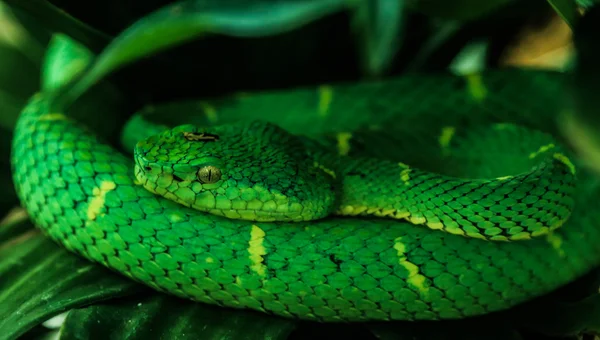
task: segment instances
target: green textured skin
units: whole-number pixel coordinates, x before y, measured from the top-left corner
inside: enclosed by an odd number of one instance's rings
[[[600,215],[600,193],[597,179],[578,167],[573,212],[563,227],[545,237],[519,242],[492,242],[435,231],[396,220],[340,217],[293,223],[267,223],[238,220],[202,213],[156,195],[136,183],[133,160],[97,139],[93,133],[60,114],[48,112],[48,103],[42,95],[36,95],[19,116],[13,144],[14,178],[18,194],[35,223],[53,239],[68,249],[158,290],[201,302],[236,308],[248,308],[288,317],[324,321],[393,320],[426,320],[462,318],[502,310],[549,292],[582,276],[600,263],[600,232],[596,225]],[[466,93],[450,86],[440,93],[443,84],[459,82],[456,78],[436,78],[436,82],[423,76],[423,84],[435,85],[437,113],[444,112],[445,104],[454,109],[457,102],[468,101]],[[423,168],[434,167],[436,155],[434,143],[412,144],[413,139],[407,134],[408,145],[398,144],[398,150],[407,150],[407,158],[422,159]],[[498,143],[508,146],[519,141],[508,137],[502,140],[482,139],[482,143],[451,146],[450,151],[486,149]],[[469,155],[458,154],[456,164],[441,158],[437,165],[457,164],[451,171],[470,170]],[[437,138],[436,123],[424,121],[419,125],[405,127],[405,131],[431,130],[432,141]],[[519,99],[490,91],[487,95],[490,103],[510,102],[515,108]],[[472,172],[482,175],[515,170],[513,166],[504,164],[504,168],[486,168]],[[527,118],[527,110],[522,109],[507,121],[522,114],[524,125],[549,122]],[[510,72],[488,74],[491,81],[516,79]],[[417,77],[404,86],[419,89]],[[480,160],[495,160],[494,155],[484,153]],[[396,91],[393,98],[407,98],[413,94],[408,91],[399,97]],[[531,97],[524,96],[523,106],[531,106]],[[522,150],[522,156],[538,150]],[[366,99],[378,93],[364,93]],[[532,145],[542,142],[534,137]]]
[[[314,159],[307,157],[307,153],[300,140],[271,124],[257,122],[248,124],[231,124],[210,130],[219,140],[188,140],[185,135],[191,133],[202,137],[203,131],[188,125],[183,125],[141,141],[135,146],[136,178],[149,190],[192,208],[229,218],[268,222],[275,221],[305,221],[326,217],[332,213],[336,197],[333,188],[334,182],[328,174],[313,167]],[[197,177],[198,170],[208,165],[220,169],[222,175],[217,183],[202,183]]]
[[[324,145],[293,136],[272,124],[256,121],[206,128],[182,125],[141,141],[135,146],[136,178],[149,190],[189,207],[229,218],[256,221],[307,221],[332,215],[374,216],[408,220],[414,224],[423,224],[432,229],[483,239],[507,241],[528,239],[543,235],[560,227],[568,218],[573,205],[572,197],[575,180],[575,170],[551,138],[536,132],[510,125],[497,125],[488,130],[480,126],[478,140],[490,135],[499,140],[506,134],[514,138],[531,135],[534,142],[522,146],[535,151],[519,155],[512,150],[503,151],[517,158],[531,159],[531,164],[520,173],[496,178],[465,178],[451,177],[413,168],[406,164],[373,158],[352,158],[328,150]],[[204,183],[196,176],[206,166],[219,170],[218,182]],[[186,135],[200,137],[190,139]]]

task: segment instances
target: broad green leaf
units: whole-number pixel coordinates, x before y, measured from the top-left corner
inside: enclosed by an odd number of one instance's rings
[[[354,13],[354,26],[355,32],[359,37],[359,51],[362,55],[363,71],[369,76],[381,76],[390,67],[394,57],[399,48],[405,28],[404,21],[405,0],[367,0],[362,1]]]
[[[32,227],[28,220],[21,220],[11,225],[0,226],[3,231],[0,235],[0,298],[0,339],[14,339],[51,317],[73,308],[81,307],[99,301],[115,297],[128,295],[148,290],[144,287],[74,255],[59,247]]]
[[[67,36],[62,34],[57,34],[52,37],[49,45],[42,72],[42,89],[45,91],[51,91],[59,88],[68,83],[87,68],[94,56],[91,52],[82,45],[73,40]]]
[[[574,0],[547,0],[548,2],[559,16],[572,28],[573,28],[576,21],[578,17],[578,3]]]
[[[100,54],[91,67],[62,99],[67,106],[103,77],[116,69],[143,57],[151,55],[167,48],[207,34],[219,34],[236,37],[259,37],[278,34],[289,31],[329,15],[349,8],[348,0],[295,1],[277,2],[265,0],[249,1],[239,1],[204,7],[205,2],[200,0],[188,0],[169,5],[139,20],[114,39],[110,45]]]
[[[85,308],[73,310],[69,313],[61,330],[61,340],[82,339],[126,339],[130,340],[141,339],[174,339],[183,340],[188,339],[217,340],[226,339],[237,340],[287,339],[289,334],[294,330],[296,322],[253,312],[245,311],[239,311],[196,303],[160,294],[153,294],[147,296],[113,300],[109,302],[96,304]]]

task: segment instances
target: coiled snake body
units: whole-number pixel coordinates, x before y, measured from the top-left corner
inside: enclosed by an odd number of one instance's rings
[[[384,96],[388,102],[377,107],[361,107],[349,94],[351,87],[308,89],[246,98],[221,110],[240,113],[230,121],[243,118],[244,108],[258,113],[261,99],[276,108],[275,96],[291,107],[288,113],[263,114],[275,122],[280,115],[285,130],[271,123],[248,120],[229,124],[226,118],[214,127],[181,126],[156,134],[163,128],[135,118],[125,130],[125,142],[134,152],[135,160],[111,147],[63,113],[51,112],[44,94],[36,95],[22,112],[15,131],[12,157],[15,183],[20,199],[37,225],[65,248],[163,292],[205,303],[263,311],[285,317],[324,321],[409,320],[457,319],[502,310],[548,292],[578,278],[600,263],[600,233],[595,224],[599,217],[597,180],[583,171],[551,135],[523,127],[528,124],[549,131],[540,120],[526,97],[520,107],[511,96],[490,91],[485,106],[477,101],[473,93],[452,85],[464,81],[453,76],[400,78],[385,84],[385,93],[375,91],[379,85],[358,86],[365,98]],[[314,106],[312,120],[338,115],[330,136],[299,123],[309,111],[293,110],[293,97]],[[402,98],[422,95],[422,86],[437,86],[430,117],[413,106],[402,107]],[[460,120],[457,110],[469,118],[473,108],[480,108],[483,124],[444,125],[444,119]],[[509,124],[497,124],[487,111],[495,105],[509,102],[520,110],[494,113]],[[381,125],[361,128],[353,124],[370,114],[366,111],[379,111]],[[522,72],[498,71],[483,78],[511,83]],[[386,137],[394,122],[400,128]],[[414,92],[392,91],[403,86]],[[214,107],[204,111],[215,115]]]

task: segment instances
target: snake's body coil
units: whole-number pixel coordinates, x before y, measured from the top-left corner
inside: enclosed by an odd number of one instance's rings
[[[248,308],[288,317],[325,321],[445,319],[467,317],[505,309],[555,289],[581,276],[600,262],[600,231],[594,224],[597,219],[597,191],[585,188],[587,176],[578,174],[576,190],[567,184],[565,193],[576,192],[572,198],[541,193],[513,186],[510,190],[524,190],[524,196],[536,194],[538,198],[525,202],[516,210],[545,209],[552,202],[575,208],[560,229],[550,232],[551,226],[569,215],[560,208],[555,216],[541,213],[536,216],[549,225],[541,226],[522,220],[523,225],[505,228],[506,234],[540,230],[543,235],[526,241],[498,242],[466,237],[429,229],[445,221],[441,218],[406,207],[415,220],[428,218],[429,228],[384,218],[335,217],[303,222],[255,222],[202,213],[152,193],[136,182],[133,161],[104,143],[64,115],[50,112],[45,97],[38,95],[29,102],[20,117],[15,132],[13,151],[13,171],[18,195],[34,221],[45,233],[68,249],[158,290],[201,302],[236,308]],[[548,185],[555,193],[563,182],[551,176],[569,176],[568,166],[556,170],[541,167],[538,173],[558,171],[548,177]],[[471,231],[493,237],[498,231],[484,225]],[[408,175],[415,185],[426,185],[429,179]],[[426,208],[436,207],[436,199],[445,200],[440,194],[429,207],[426,200],[419,201]],[[397,165],[397,185],[402,184],[402,167]],[[476,217],[471,222],[475,228],[481,219]],[[364,196],[376,203],[378,197]]]

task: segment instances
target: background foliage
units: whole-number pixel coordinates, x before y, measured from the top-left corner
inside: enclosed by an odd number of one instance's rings
[[[72,70],[47,68],[43,61],[46,54],[59,58],[80,58],[91,62],[84,78],[78,80],[61,100],[72,105],[70,113],[116,144],[124,121],[143,106],[186,98],[212,97],[236,91],[252,91],[387,77],[410,72],[431,72],[462,67],[504,67],[510,63],[546,65],[548,61],[515,58],[515,51],[526,54],[528,45],[519,45],[524,33],[566,23],[575,33],[576,64],[572,58],[572,45],[558,46],[568,51],[558,67],[572,73],[573,118],[580,123],[573,132],[593,136],[600,121],[594,113],[597,73],[595,34],[598,11],[592,1],[440,0],[236,0],[142,1],[6,0],[0,3],[0,114],[0,214],[5,215],[18,204],[10,175],[9,154],[12,128],[25,101],[40,88],[51,89]],[[296,339],[351,336],[372,339],[575,339],[600,333],[599,271],[550,295],[503,313],[470,320],[436,323],[402,323],[343,325],[327,325],[279,319],[252,312],[227,310],[188,302],[156,293],[64,251],[35,230],[22,212],[0,227],[0,339],[35,338],[86,339]],[[583,147],[593,161],[598,148],[594,138]]]

